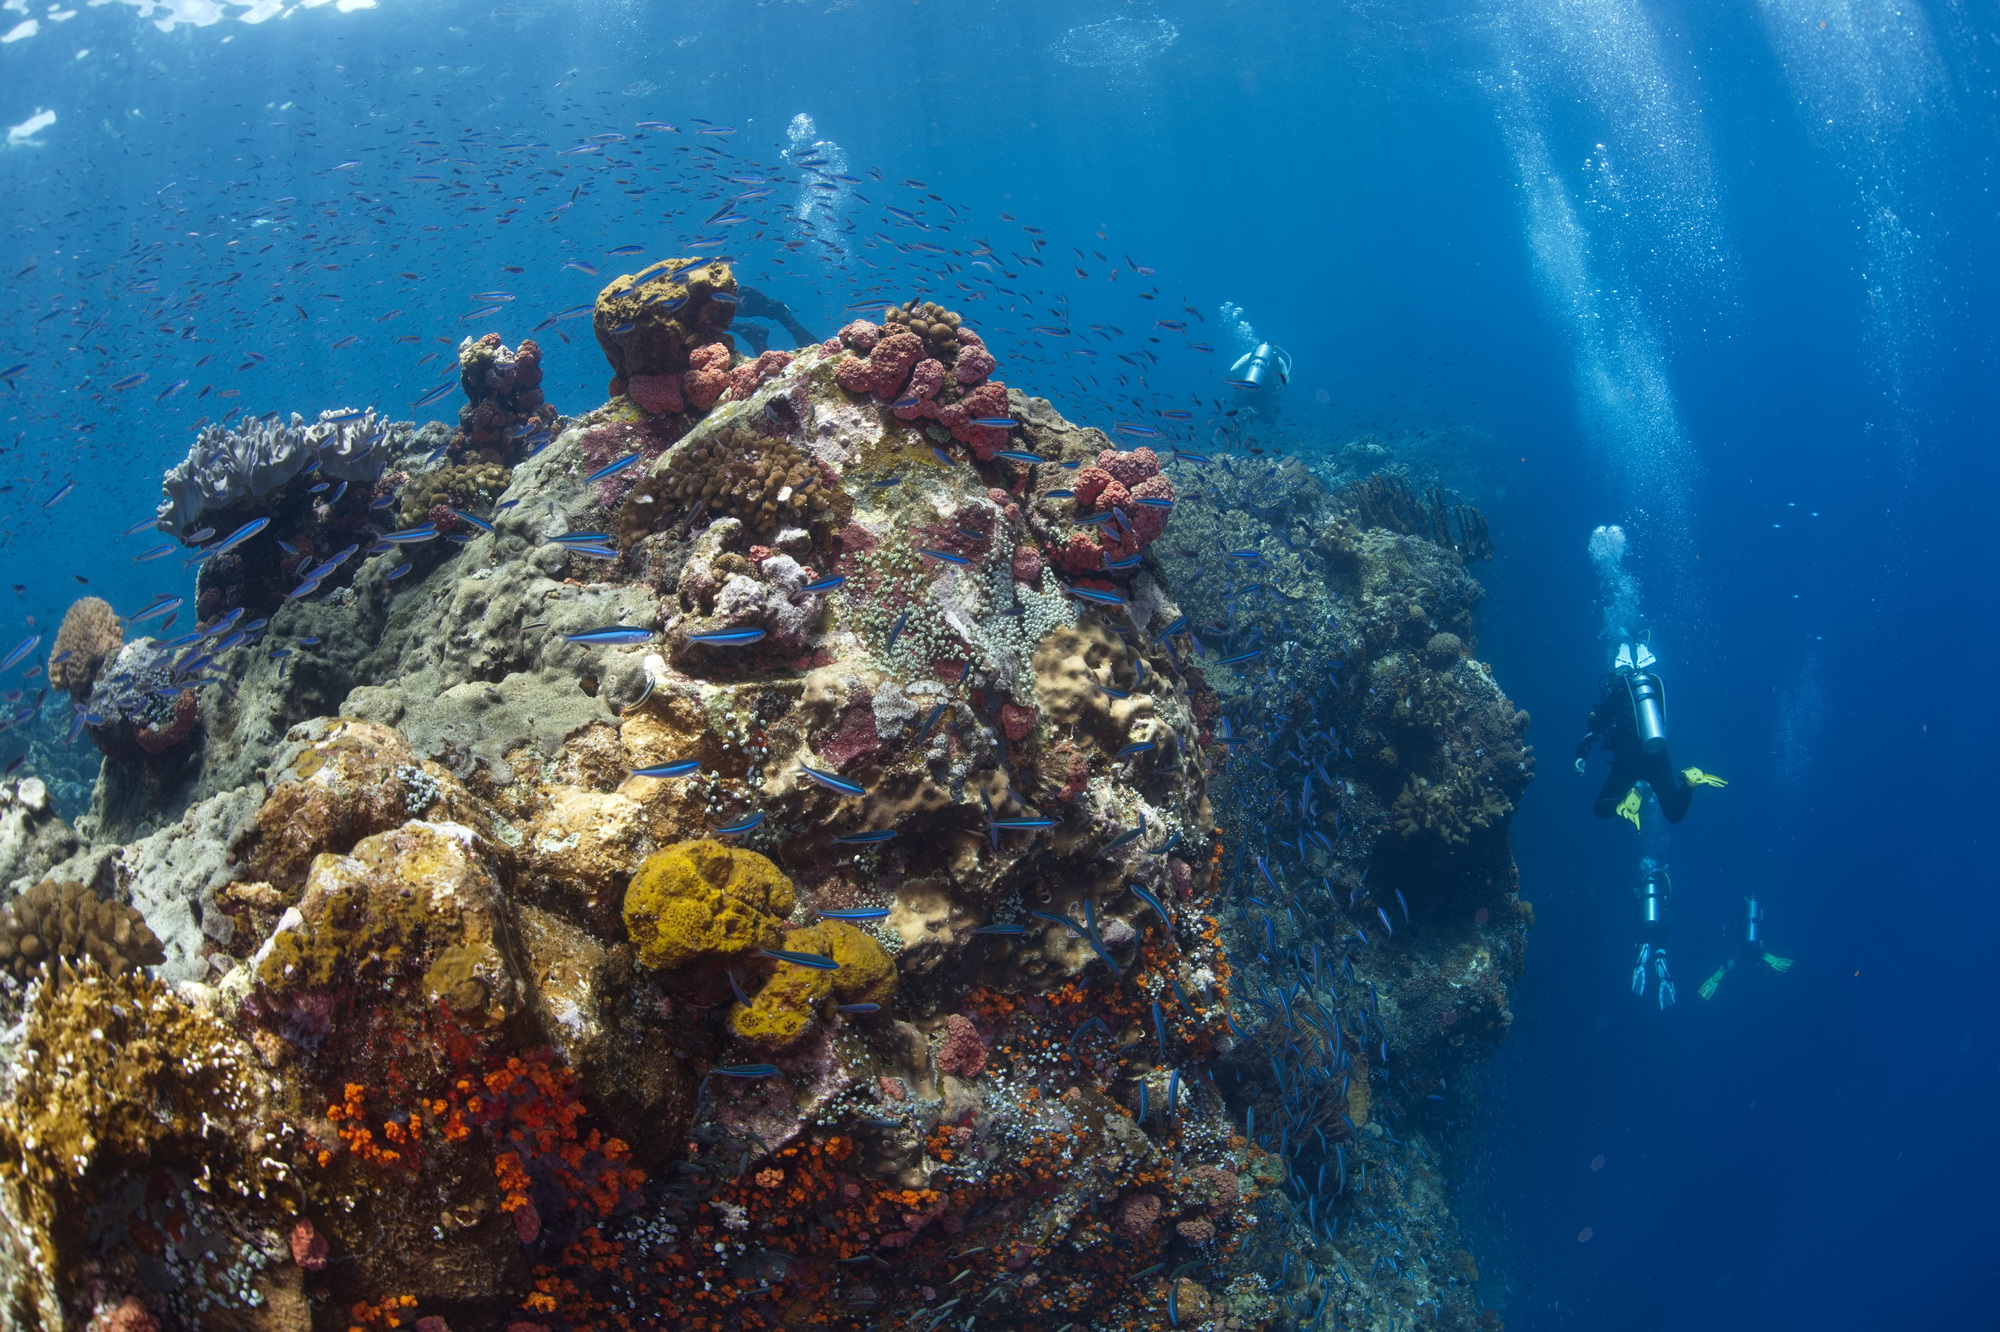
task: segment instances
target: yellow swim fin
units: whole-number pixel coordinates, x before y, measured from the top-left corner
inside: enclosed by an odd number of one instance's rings
[[[1704,1000],[1708,1000],[1712,998],[1727,971],[1727,966],[1719,968],[1699,986],[1700,997]]]
[[[1640,818],[1639,813],[1641,802],[1639,793],[1635,785],[1614,809],[1616,814],[1631,821],[1636,830],[1640,828]]]
[[[1697,767],[1690,767],[1682,770],[1683,780],[1690,786],[1726,787],[1729,783],[1716,775],[1708,773]]]
[[[1781,957],[1766,953],[1762,955],[1763,962],[1773,970],[1781,974],[1790,970],[1794,963],[1793,959]]]

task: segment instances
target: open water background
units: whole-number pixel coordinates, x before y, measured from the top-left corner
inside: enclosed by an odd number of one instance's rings
[[[996,345],[1005,379],[1098,426],[1218,391],[1232,348],[1216,310],[1226,300],[1298,359],[1280,446],[1312,452],[1369,432],[1435,460],[1494,520],[1481,649],[1534,724],[1542,768],[1513,829],[1536,930],[1512,1043],[1491,1062],[1461,1205],[1495,1303],[1515,1329],[1990,1326],[1995,1318],[1995,904],[1996,600],[1991,582],[2000,254],[1994,243],[2000,16],[1992,3],[1772,0],[1757,5],[1528,0],[1513,4],[1028,3],[346,4],[10,4],[0,14],[0,337],[0,462],[0,607],[51,632],[82,578],[123,610],[190,585],[175,558],[136,564],[159,483],[204,415],[374,404],[406,417],[462,335],[498,329],[507,339],[699,236],[715,202],[680,189],[674,145],[721,144],[738,158],[774,168],[796,113],[840,146],[867,204],[842,196],[817,245],[772,266],[801,174],[790,168],[727,248],[823,337],[866,295],[909,296],[918,269]],[[1652,850],[1673,864],[1680,1007],[1664,1015],[1626,991],[1639,839],[1593,817],[1569,755],[1606,657],[1587,533],[1621,522],[1669,686],[1675,757],[1730,778]],[[1028,252],[1027,224],[1047,238],[1031,304],[961,290],[914,241]],[[1696,999],[1743,893],[1757,891],[1789,976],[1733,974],[1712,1003]],[[602,401],[604,364],[578,318],[544,332],[550,399],[571,412]],[[1114,397],[1119,353],[1159,355],[1138,403]],[[511,292],[499,315],[466,321],[479,291]],[[648,138],[560,156],[600,133]],[[884,205],[921,211],[930,231],[889,219]]]

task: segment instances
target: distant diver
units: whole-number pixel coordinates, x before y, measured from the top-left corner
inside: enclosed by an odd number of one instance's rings
[[[1599,745],[1611,752],[1614,763],[1593,805],[1597,818],[1623,817],[1639,828],[1641,800],[1637,784],[1644,781],[1651,789],[1669,823],[1678,824],[1685,817],[1695,785],[1726,786],[1725,780],[1693,767],[1675,772],[1668,757],[1662,680],[1651,668],[1657,661],[1648,647],[1625,634],[1615,657],[1612,671],[1600,680],[1600,696],[1588,719],[1588,730],[1576,749],[1575,771],[1584,774],[1589,756]]]
[[[1242,424],[1274,424],[1280,412],[1283,390],[1288,386],[1293,368],[1293,357],[1285,349],[1258,337],[1239,306],[1225,302],[1220,309],[1222,326],[1230,331],[1244,351],[1232,365],[1226,382],[1234,391],[1231,413]]]
[[[739,299],[734,318],[766,319],[781,326],[795,340],[794,347],[806,347],[818,341],[795,317],[789,307],[754,288],[742,286],[738,290]],[[768,330],[757,324],[732,324],[731,332],[741,334],[757,355],[767,349],[770,335]]]
[[[1638,955],[1631,982],[1633,993],[1643,999],[1648,981],[1649,967],[1657,982],[1657,1003],[1662,1011],[1674,1006],[1677,998],[1676,988],[1669,972],[1666,944],[1669,931],[1668,917],[1672,896],[1671,881],[1665,866],[1649,857],[1641,861],[1643,879],[1636,891],[1639,903],[1638,932],[1640,936]]]
[[[1754,895],[1744,899],[1744,908],[1734,928],[1734,953],[1699,988],[1701,999],[1711,999],[1725,976],[1741,962],[1752,969],[1761,964],[1780,974],[1788,972],[1793,965],[1793,959],[1774,955],[1765,950],[1762,935],[1764,915],[1760,902]]]

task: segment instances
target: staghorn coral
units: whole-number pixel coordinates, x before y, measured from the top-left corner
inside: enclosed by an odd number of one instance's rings
[[[123,644],[123,622],[108,602],[96,597],[84,597],[73,603],[65,614],[55,639],[47,670],[49,685],[66,690],[78,702],[87,698],[105,660],[118,652]]]
[[[0,964],[23,981],[39,969],[57,962],[80,963],[88,959],[114,975],[160,964],[167,958],[163,947],[140,913],[126,904],[102,900],[82,883],[44,880],[24,892],[0,912]]]
[[[462,530],[463,524],[449,514],[439,515],[435,510],[445,507],[475,512],[488,508],[506,489],[512,474],[508,468],[493,462],[474,462],[444,467],[412,479],[404,488],[398,513],[399,524],[405,528],[414,527],[427,521],[438,521],[441,533]]]
[[[764,855],[707,839],[675,843],[648,857],[635,872],[626,892],[622,914],[640,965],[668,972],[743,958],[761,947],[777,947],[782,919],[790,914],[795,900],[792,882]]]
[[[748,1043],[768,1052],[790,1049],[811,1032],[825,1003],[888,1003],[895,993],[897,976],[894,961],[874,938],[850,925],[836,921],[823,921],[787,933],[781,942],[784,950],[829,956],[837,965],[831,970],[780,961],[747,1005],[739,1001],[730,1009],[730,1029]]]
[[[635,487],[620,510],[620,539],[628,546],[656,529],[673,512],[684,512],[698,503],[710,518],[735,517],[761,533],[773,533],[783,527],[799,525],[833,508],[835,491],[825,484],[815,463],[786,442],[734,425],[681,442],[667,457],[666,466]]]

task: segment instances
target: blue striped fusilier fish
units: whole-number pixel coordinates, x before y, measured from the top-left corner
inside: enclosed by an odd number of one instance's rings
[[[421,408],[433,405],[450,395],[459,384],[455,378],[437,386],[409,404],[413,408]]]
[[[1018,923],[1000,923],[977,927],[969,932],[976,935],[991,935],[998,936],[1022,934],[1026,932],[1026,927]]]
[[[612,248],[607,251],[607,255],[620,257],[643,253],[646,247],[636,244],[631,244]]]
[[[448,510],[452,515],[473,527],[485,533],[493,533],[495,529],[492,524],[471,514],[454,508]]]
[[[564,544],[563,548],[574,554],[606,559],[615,559],[621,554],[616,548],[606,545],[578,544]]]
[[[343,409],[343,410],[322,414],[321,423],[339,423],[359,419],[366,414],[365,409]]]
[[[1160,918],[1170,929],[1174,926],[1170,916],[1160,901],[1139,884],[1128,884],[1129,890],[1160,917]]]
[[[1141,742],[1124,746],[1113,755],[1114,761],[1146,753],[1154,750],[1158,747],[1156,742]]]
[[[1137,437],[1156,438],[1160,436],[1160,431],[1151,427],[1129,423],[1119,422],[1113,428],[1118,433]]]
[[[503,305],[495,303],[485,306],[460,316],[462,322],[484,318],[496,313],[502,309]]]
[[[884,919],[890,914],[889,908],[883,907],[831,910],[816,910],[815,914],[828,919],[843,921],[868,921]]]
[[[751,815],[737,823],[713,830],[716,836],[733,836],[745,834],[755,829],[765,821],[766,815],[761,811]]]
[[[874,844],[885,843],[898,835],[897,830],[874,830],[837,836],[833,839],[836,843],[849,844]]]
[[[60,488],[41,506],[45,509],[51,508],[75,489],[75,482],[65,484]]]
[[[972,425],[989,428],[1010,430],[1018,427],[1020,423],[1012,418],[998,417],[1000,418],[976,418],[971,421]],[[998,456],[1011,456],[1005,452]]]
[[[820,970],[837,970],[840,964],[832,958],[819,954],[797,951],[766,948],[759,948],[760,953],[775,960]]]
[[[610,534],[596,531],[573,531],[556,536],[548,537],[544,540],[551,544],[601,544],[610,541]]]
[[[271,519],[267,516],[258,518],[241,526],[214,548],[214,553],[218,555],[231,550],[249,540],[267,527]]]
[[[172,543],[165,543],[151,548],[133,557],[133,562],[147,562],[165,557],[175,552],[178,548]]]
[[[710,1074],[736,1078],[759,1078],[775,1076],[781,1071],[775,1065],[766,1063],[711,1067]]]
[[[0,659],[0,673],[10,669],[34,651],[42,640],[41,635],[35,634],[27,637],[10,650],[4,659]]]
[[[386,580],[394,580],[402,577],[410,572],[412,565],[408,562],[404,562],[392,569],[386,576]]]
[[[1154,508],[1170,508],[1174,506],[1175,501],[1171,499],[1148,497],[1137,497],[1134,501],[1137,505]]]
[[[855,1015],[865,1015],[877,1013],[882,1009],[879,1003],[864,1002],[841,1004],[835,1006],[836,1011],[844,1014]]]
[[[706,646],[742,646],[756,643],[766,637],[766,630],[752,628],[689,634],[689,641]]]
[[[699,771],[701,766],[699,760],[685,760],[644,767],[632,770],[632,775],[660,779],[672,779],[688,777]]]
[[[1053,489],[1042,493],[1044,498],[1055,500],[1066,500],[1075,498],[1075,491],[1068,489]]]
[[[1024,450],[998,450],[993,456],[1027,464],[1037,464],[1047,461],[1041,456]]]
[[[1187,628],[1190,622],[1190,617],[1184,613],[1160,631],[1160,637],[1169,638],[1181,632]]]
[[[988,821],[990,827],[1005,831],[1031,831],[1055,827],[1058,820],[1044,817],[1026,817],[1028,818],[998,819]]]
[[[1251,661],[1262,655],[1264,649],[1261,648],[1221,659],[1216,663],[1220,665],[1233,665]]]
[[[641,461],[639,454],[630,454],[594,471],[584,478],[586,484],[593,483],[615,475],[628,469]]]
[[[1127,599],[1119,593],[1070,586],[1064,589],[1075,597],[1100,604],[1114,606],[1123,606],[1127,604]]]
[[[911,612],[905,611],[899,615],[890,627],[885,651],[892,652],[898,639],[906,626]]]
[[[413,544],[431,540],[437,537],[438,531],[435,525],[428,523],[418,527],[385,534],[380,538],[380,542],[392,545]]]
[[[918,548],[918,553],[958,566],[968,566],[972,563],[969,558],[949,552],[928,548]]]
[[[865,788],[858,784],[830,773],[801,764],[799,771],[824,787],[842,795],[858,797],[866,794]]]
[[[835,576],[809,583],[799,590],[804,593],[822,593],[834,590],[844,585],[847,581],[846,576]]]
[[[1242,379],[1225,379],[1224,383],[1233,388],[1244,391],[1258,391],[1262,386],[1254,381]]]
[[[132,624],[140,623],[175,610],[183,604],[183,597],[166,597],[157,600],[129,619]]]
[[[655,636],[655,631],[636,627],[618,625],[564,635],[566,641],[587,645],[629,645],[647,641]]]

